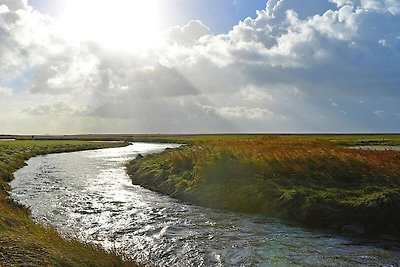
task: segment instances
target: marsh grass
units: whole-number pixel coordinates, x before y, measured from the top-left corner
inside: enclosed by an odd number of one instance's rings
[[[295,221],[308,225],[322,227],[334,226],[339,227],[349,224],[361,224],[371,233],[385,231],[388,227],[398,234],[400,223],[400,152],[390,151],[359,150],[342,147],[331,141],[299,138],[273,137],[262,137],[258,139],[244,140],[213,140],[197,142],[191,145],[166,151],[160,154],[152,155],[130,162],[127,169],[134,182],[150,189],[157,191],[201,205],[243,212],[261,213]]]
[[[16,141],[4,141],[0,142],[0,266],[95,266],[137,266],[132,261],[124,260],[118,256],[116,252],[105,251],[98,246],[89,244],[84,244],[73,239],[61,237],[57,231],[50,227],[44,227],[34,222],[29,215],[29,209],[13,201],[7,191],[11,189],[8,183],[13,179],[13,172],[22,167],[27,159],[33,156],[50,153],[56,153],[121,146],[125,144],[121,143],[97,143],[78,141],[48,141],[18,140]]]

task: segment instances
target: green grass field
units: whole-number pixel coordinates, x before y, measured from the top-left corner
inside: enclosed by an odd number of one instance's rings
[[[120,143],[108,143],[76,141],[46,141],[18,140],[16,141],[0,141],[0,266],[136,266],[136,264],[130,261],[126,261],[117,256],[115,252],[106,252],[100,248],[89,244],[83,244],[75,240],[65,239],[58,234],[54,229],[41,226],[36,223],[30,218],[28,209],[16,203],[9,197],[8,190],[10,190],[9,181],[13,180],[13,172],[22,167],[27,159],[34,156],[42,154],[65,152],[121,146],[126,144]]]
[[[201,141],[220,140],[252,140],[264,137],[274,137],[319,140],[328,140],[341,145],[374,145],[378,144],[387,145],[400,145],[400,134],[380,134],[375,134],[102,134],[80,135],[59,135],[55,136],[43,135],[27,135],[23,136],[19,135],[0,135],[0,139],[7,139],[30,140],[33,138],[36,140],[82,140],[93,141],[97,140],[104,141],[132,141],[155,142],[167,142],[192,143]]]

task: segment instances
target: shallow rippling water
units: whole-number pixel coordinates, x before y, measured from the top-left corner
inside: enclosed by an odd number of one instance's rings
[[[15,173],[16,178],[12,183],[12,197],[31,208],[33,218],[44,224],[51,224],[64,234],[86,241],[98,243],[107,248],[115,249],[140,262],[158,266],[385,266],[400,266],[400,250],[388,243],[338,236],[287,225],[270,218],[219,211],[186,204],[132,184],[124,170],[124,164],[138,154],[154,153],[177,145],[135,143],[127,147],[41,156],[29,160],[28,165]]]

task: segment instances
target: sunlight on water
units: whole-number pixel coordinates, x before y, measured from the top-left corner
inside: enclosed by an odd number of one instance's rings
[[[139,153],[143,154],[160,152],[168,147],[174,147],[178,145],[135,143],[128,147],[41,156],[29,160],[28,165],[14,174],[16,178],[12,183],[13,189],[12,196],[20,202],[31,207],[33,217],[42,223],[56,226],[63,234],[76,237],[86,241],[98,243],[107,248],[117,249],[126,256],[133,258],[143,263],[153,263],[158,266],[387,266],[400,264],[400,252],[396,246],[373,241],[336,236],[286,225],[276,220],[260,216],[253,216],[213,210],[189,205],[132,184],[124,168],[126,161],[135,157]]]

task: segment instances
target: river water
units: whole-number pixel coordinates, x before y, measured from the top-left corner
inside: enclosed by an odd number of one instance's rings
[[[98,243],[107,248],[117,250],[125,256],[151,266],[392,266],[400,266],[400,248],[389,244],[371,240],[356,239],[288,225],[274,219],[209,209],[183,203],[169,197],[153,192],[132,184],[124,169],[124,164],[138,154],[154,153],[177,145],[165,144],[134,143],[127,147],[40,156],[30,159],[28,165],[15,173],[12,195],[15,199],[31,208],[33,217],[41,223],[55,226],[62,234],[93,243]]]

